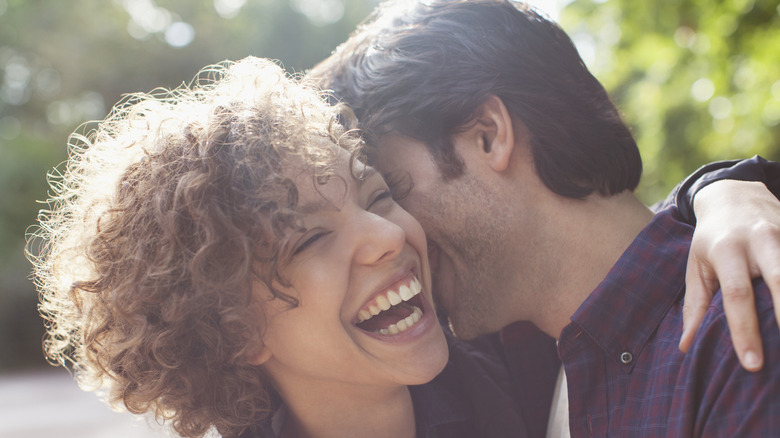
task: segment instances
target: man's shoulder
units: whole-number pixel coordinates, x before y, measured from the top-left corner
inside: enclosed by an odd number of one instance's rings
[[[695,337],[691,349],[684,356],[678,379],[683,384],[676,389],[678,402],[688,405],[672,406],[672,410],[690,410],[695,411],[694,436],[707,436],[714,434],[721,436],[770,436],[772,431],[780,430],[780,412],[780,335],[769,288],[763,280],[759,279],[753,282],[759,329],[762,337],[765,357],[765,366],[760,372],[748,372],[741,365],[732,344],[728,323],[723,306],[723,295],[718,291]]]
[[[620,430],[638,430],[644,436],[773,436],[765,432],[780,429],[780,422],[774,424],[774,418],[780,419],[780,357],[780,337],[770,296],[765,283],[759,280],[754,283],[757,295],[757,307],[766,360],[765,369],[758,373],[751,373],[743,369],[734,350],[720,292],[717,293],[695,337],[692,347],[684,354],[680,352],[678,346],[682,325],[682,301],[675,302],[644,346],[638,359],[633,361],[628,386],[618,391],[625,397],[621,405]]]

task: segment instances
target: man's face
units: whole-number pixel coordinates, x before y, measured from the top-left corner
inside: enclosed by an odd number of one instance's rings
[[[455,332],[460,338],[470,339],[481,334],[498,330],[509,322],[500,310],[506,307],[504,297],[511,291],[506,277],[511,268],[504,248],[507,214],[496,201],[495,193],[470,171],[467,162],[465,174],[451,180],[443,181],[440,171],[423,143],[404,136],[386,134],[377,143],[376,166],[392,186],[397,181],[411,180],[413,187],[398,202],[422,224],[427,236],[433,279],[433,290],[438,303],[446,309]],[[402,192],[409,188],[401,187]]]

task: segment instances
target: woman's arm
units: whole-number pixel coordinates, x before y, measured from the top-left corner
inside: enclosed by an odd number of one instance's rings
[[[676,188],[664,203],[675,202],[683,219],[696,226],[688,262],[684,315],[684,329],[680,344],[681,351],[687,351],[717,288],[722,290],[726,314],[735,350],[744,368],[750,371],[758,371],[763,365],[763,356],[752,289],[752,278],[762,276],[770,287],[775,303],[780,303],[780,200],[780,163],[770,162],[757,156],[747,160],[713,163],[699,169]]]

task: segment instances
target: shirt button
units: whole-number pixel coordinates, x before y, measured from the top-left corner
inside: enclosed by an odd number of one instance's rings
[[[630,364],[633,360],[633,355],[629,352],[623,352],[620,356],[620,361],[624,364]]]

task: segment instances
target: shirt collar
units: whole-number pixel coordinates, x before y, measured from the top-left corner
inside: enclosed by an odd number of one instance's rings
[[[633,367],[631,357],[637,357],[671,306],[683,296],[686,263],[693,228],[674,219],[676,208],[671,207],[653,216],[652,220],[639,234],[613,267],[605,278],[583,303],[571,318],[572,323],[565,327],[560,338],[561,350],[565,350],[568,344],[584,331],[602,348],[609,358],[631,365],[625,368],[628,373]]]

